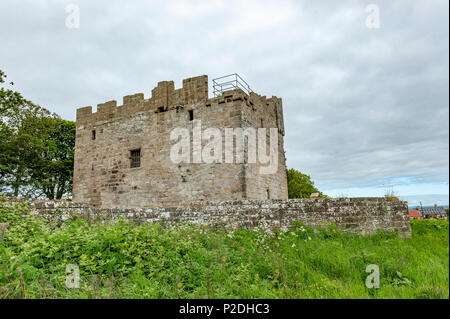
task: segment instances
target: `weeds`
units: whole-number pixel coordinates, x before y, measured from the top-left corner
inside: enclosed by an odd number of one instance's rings
[[[27,206],[5,207],[0,205],[0,224],[9,224],[0,247],[0,298],[449,298],[449,230],[447,221],[421,220],[412,221],[412,238],[400,238],[394,233],[379,232],[371,237],[343,234],[333,225],[315,230],[297,222],[286,232],[275,231],[272,235],[261,231],[238,230],[234,232],[193,225],[181,225],[171,228],[164,228],[158,225],[136,225],[122,221],[115,224],[91,224],[82,219],[72,221],[60,227],[56,227],[26,214]],[[370,263],[380,266],[380,289],[370,289],[365,286],[366,268]],[[79,265],[81,279],[79,288],[65,287],[67,264]]]

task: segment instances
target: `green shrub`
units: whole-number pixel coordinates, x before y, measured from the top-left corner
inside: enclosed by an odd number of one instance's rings
[[[441,220],[415,220],[411,222],[413,238],[400,238],[394,233],[380,232],[371,236],[343,235],[334,224],[315,230],[296,221],[287,232],[265,233],[261,231],[238,230],[233,232],[194,225],[181,225],[167,229],[157,225],[138,225],[122,221],[112,224],[90,224],[81,218],[59,227],[30,216],[26,203],[10,207],[0,205],[0,223],[7,223],[4,241],[0,243],[0,298],[449,298],[449,253],[448,222]],[[379,264],[381,284],[380,289],[368,289],[365,285],[366,267],[371,264]],[[65,287],[67,264],[78,264],[82,281],[79,289]]]

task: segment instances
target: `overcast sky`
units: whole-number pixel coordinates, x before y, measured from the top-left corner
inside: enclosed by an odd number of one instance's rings
[[[184,78],[205,74],[212,78],[236,72],[246,79],[254,91],[262,95],[282,97],[286,130],[285,143],[288,165],[312,176],[319,189],[330,195],[363,196],[379,196],[392,189],[400,196],[428,194],[444,194],[443,200],[448,205],[449,155],[449,21],[447,0],[345,1],[266,1],[262,0],[148,1],[33,1],[1,0],[0,5],[0,67],[25,97],[59,114],[66,119],[74,120],[77,108],[116,99],[121,105],[122,96],[142,92],[149,99],[151,89],[161,80],[174,80],[177,89]],[[66,28],[66,6],[72,3],[78,5],[80,12],[80,28]],[[368,28],[366,20],[374,11],[365,12],[367,4],[376,4],[379,9],[379,28]]]

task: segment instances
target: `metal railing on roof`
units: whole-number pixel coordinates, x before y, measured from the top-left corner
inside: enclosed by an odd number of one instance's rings
[[[232,90],[239,89],[243,90],[248,96],[252,91],[246,81],[236,73],[228,75],[224,76],[212,80],[213,82],[213,93],[215,97],[221,96],[224,92]]]

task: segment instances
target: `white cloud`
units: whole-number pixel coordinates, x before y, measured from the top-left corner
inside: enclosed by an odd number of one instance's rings
[[[258,0],[239,1],[233,0],[228,2],[228,10],[223,13],[227,18],[225,23],[215,32],[211,35],[213,39],[231,39],[258,32],[258,37],[264,36],[263,32],[267,31],[270,29],[285,25],[296,16],[296,8],[291,1],[283,0],[278,1]]]

